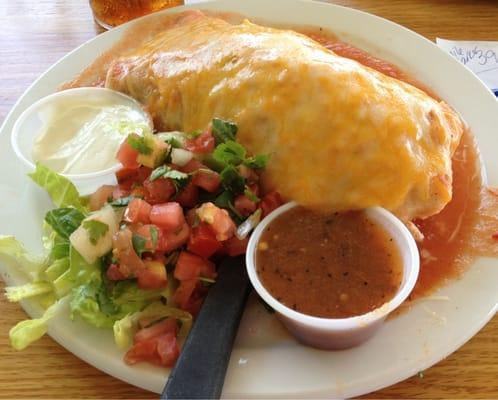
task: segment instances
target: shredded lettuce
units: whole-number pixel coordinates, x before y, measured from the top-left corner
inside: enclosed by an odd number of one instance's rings
[[[52,281],[56,294],[60,297],[67,295],[73,288],[79,287],[78,286],[101,281],[101,269],[100,260],[99,260],[92,264],[87,263],[79,253],[72,247],[70,247],[69,256],[61,259],[57,260],[49,266],[45,272],[48,280]]]
[[[73,207],[82,212],[87,213],[86,202],[83,198],[81,198],[74,184],[68,179],[58,174],[37,162],[35,171],[29,174],[32,180],[47,191],[53,202],[58,207]]]
[[[62,297],[69,293],[73,286],[73,281],[69,280],[70,258],[66,257],[55,261],[49,266],[45,272],[48,280],[52,282],[55,292],[58,297]]]
[[[109,328],[113,326],[114,322],[123,316],[118,314],[118,310],[107,296],[105,290],[101,284],[93,283],[92,284],[82,285],[78,287],[73,291],[73,295],[70,304],[71,314],[71,318],[73,318],[77,315],[84,319],[88,323],[99,328]]]
[[[52,227],[44,220],[43,225],[42,243],[45,250],[48,255],[47,259],[47,263],[49,264],[59,259],[69,256],[69,248],[70,244],[68,239],[62,237],[54,231]]]
[[[61,311],[67,299],[61,299],[49,307],[40,318],[22,321],[15,325],[9,332],[10,341],[13,348],[17,350],[22,350],[28,346],[28,345],[42,337],[47,332],[48,326],[48,322]]]
[[[0,235],[0,256],[6,257],[11,261],[16,261],[17,270],[22,272],[35,281],[45,266],[45,259],[42,257],[38,257],[30,255],[19,241],[13,236]]]
[[[54,235],[52,245],[50,249],[49,258],[50,261],[53,261],[64,258],[69,256],[70,248],[70,244],[69,240],[62,238],[58,235]]]
[[[104,282],[80,286],[74,290],[72,299],[70,305],[72,318],[77,315],[93,326],[104,328],[112,327],[114,323],[129,314],[138,312],[152,302],[158,301],[162,298],[168,298],[171,292],[169,289],[157,290],[143,290],[138,287],[135,281],[123,281],[115,284],[112,289],[107,288]]]
[[[61,258],[56,260],[44,271],[46,279],[50,282],[55,283],[59,277],[65,273],[69,268],[70,263],[68,255],[67,257]]]
[[[142,310],[147,305],[152,302],[165,298],[167,302],[171,299],[173,291],[172,284],[173,286],[173,279],[168,279],[168,287],[164,289],[152,290],[143,290],[138,287],[136,281],[127,280],[118,282],[115,284],[112,290],[111,297],[114,303],[126,314]]]
[[[69,239],[69,236],[78,228],[85,217],[83,213],[76,209],[71,207],[62,207],[60,208],[54,209],[46,213],[45,220],[46,223],[51,226],[54,231],[64,239]]]
[[[52,291],[52,285],[47,282],[34,282],[32,283],[28,283],[20,286],[8,287],[5,288],[5,293],[8,300],[12,302],[17,302],[23,299],[39,295],[48,293]]]
[[[89,284],[92,282],[101,282],[101,269],[100,260],[98,260],[92,264],[87,263],[83,257],[71,246],[70,248],[69,263],[69,268],[61,275],[57,279],[54,284],[58,289],[60,295],[64,295],[74,288],[80,285]]]
[[[192,325],[192,315],[187,312],[171,306],[165,305],[158,301],[150,304],[144,310],[130,314],[118,321],[116,321],[113,327],[115,341],[119,348],[123,349],[128,347],[132,344],[133,336],[138,330],[140,328],[149,325],[154,322],[169,317],[174,317],[181,321],[182,325],[179,332],[178,337],[181,339],[185,339]]]

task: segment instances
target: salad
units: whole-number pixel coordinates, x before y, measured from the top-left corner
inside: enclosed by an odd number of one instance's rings
[[[20,322],[10,330],[10,342],[15,349],[22,350],[47,332],[49,320],[68,310],[72,319],[79,318],[98,328],[112,329],[116,344],[127,351],[124,358],[126,363],[147,362],[166,367],[172,366],[178,357],[181,345],[211,285],[217,278],[216,262],[223,257],[245,254],[249,234],[263,217],[281,204],[282,200],[276,191],[262,195],[259,178],[269,159],[268,155],[249,155],[243,146],[236,142],[237,125],[215,118],[206,130],[192,133],[173,132],[130,134],[121,145],[116,156],[123,166],[116,174],[118,185],[104,185],[91,195],[83,197],[69,180],[38,163],[30,178],[47,191],[56,207],[45,214],[43,243],[46,250],[42,257],[33,257],[13,236],[0,236],[0,254],[15,260],[16,268],[24,273],[29,281],[25,285],[6,288],[6,296],[11,302],[31,298],[46,309],[41,317]]]

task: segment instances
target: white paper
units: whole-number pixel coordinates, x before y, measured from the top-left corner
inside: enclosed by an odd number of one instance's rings
[[[437,38],[436,42],[439,47],[451,55],[470,69],[498,96],[498,42],[494,41],[454,41]]]

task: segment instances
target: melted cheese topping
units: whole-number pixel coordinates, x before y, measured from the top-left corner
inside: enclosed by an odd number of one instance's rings
[[[205,128],[214,116],[231,120],[239,125],[238,140],[254,153],[270,153],[272,157],[268,170],[268,179],[284,196],[311,207],[336,210],[357,209],[378,205],[388,208],[403,218],[425,217],[439,212],[451,198],[451,157],[462,133],[462,122],[446,104],[435,100],[419,89],[364,66],[353,60],[341,57],[305,36],[289,30],[280,30],[259,26],[246,21],[236,25],[197,12],[176,16],[173,23],[111,64],[107,75],[106,86],[126,93],[146,104],[158,129],[188,131]]]

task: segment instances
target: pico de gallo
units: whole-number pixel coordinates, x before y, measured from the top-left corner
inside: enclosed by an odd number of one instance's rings
[[[180,344],[188,332],[192,319],[199,311],[210,286],[217,278],[216,264],[222,257],[244,255],[250,234],[261,218],[283,203],[278,192],[263,193],[260,186],[260,175],[269,160],[269,155],[251,155],[236,141],[237,125],[215,118],[207,129],[197,132],[132,133],[121,144],[116,157],[123,166],[116,173],[117,185],[104,185],[88,197],[80,197],[71,182],[39,164],[30,178],[46,189],[58,208],[48,212],[45,218],[47,256],[43,260],[33,261],[14,237],[0,236],[0,253],[12,255],[32,273],[30,282],[23,286],[7,288],[7,297],[13,301],[35,296],[45,302],[46,310],[42,318],[20,322],[10,332],[12,345],[21,350],[46,332],[48,320],[54,316],[63,302],[69,303],[72,318],[80,318],[95,326],[113,329],[116,343],[127,350],[123,360],[129,364],[144,362],[169,367],[174,364],[180,352]],[[38,328],[33,334],[33,324]]]

